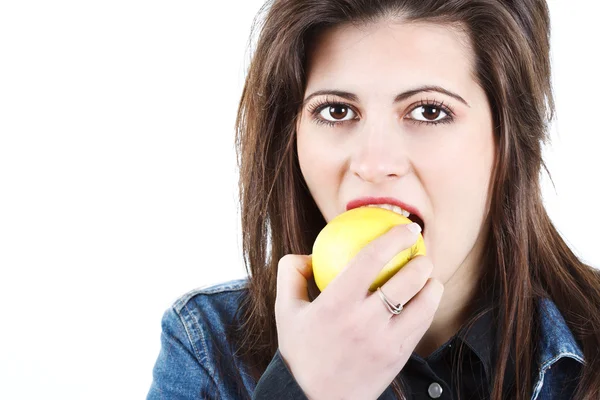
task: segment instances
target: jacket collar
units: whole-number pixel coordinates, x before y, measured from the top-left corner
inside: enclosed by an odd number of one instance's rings
[[[548,298],[543,298],[539,300],[539,309],[541,317],[540,354],[539,363],[542,371],[562,357],[570,357],[584,364],[584,356],[581,348],[568,327],[562,315],[554,303]]]

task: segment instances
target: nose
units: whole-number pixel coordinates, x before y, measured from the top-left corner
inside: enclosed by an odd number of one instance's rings
[[[363,180],[369,182],[376,183],[392,179],[396,179],[407,174],[412,168],[406,141],[402,137],[402,132],[397,128],[379,126],[363,130],[358,134],[353,153],[351,154],[350,166],[351,172]]]

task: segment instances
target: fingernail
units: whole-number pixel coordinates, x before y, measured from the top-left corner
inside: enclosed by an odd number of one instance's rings
[[[411,223],[407,225],[407,229],[413,233],[417,234],[421,232],[421,228],[420,225],[414,222]]]

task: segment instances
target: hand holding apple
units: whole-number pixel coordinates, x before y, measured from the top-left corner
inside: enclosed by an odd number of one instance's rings
[[[308,296],[308,284],[313,275],[311,255],[289,254],[279,259],[275,313],[280,354],[298,384],[309,399],[339,399],[344,398],[373,399],[379,397],[402,369],[432,322],[443,292],[443,284],[430,277],[433,267],[427,256],[421,255],[412,259],[383,285],[382,290],[395,301],[405,304],[410,300],[400,315],[391,314],[377,294],[367,290],[380,274],[383,266],[400,252],[412,247],[420,236],[399,224],[363,246],[312,303]]]

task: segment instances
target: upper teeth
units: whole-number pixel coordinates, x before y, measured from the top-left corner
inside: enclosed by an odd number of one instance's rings
[[[404,210],[398,206],[389,204],[371,204],[364,207],[375,207],[387,209],[393,211],[406,217],[410,217],[410,213],[408,211]]]

